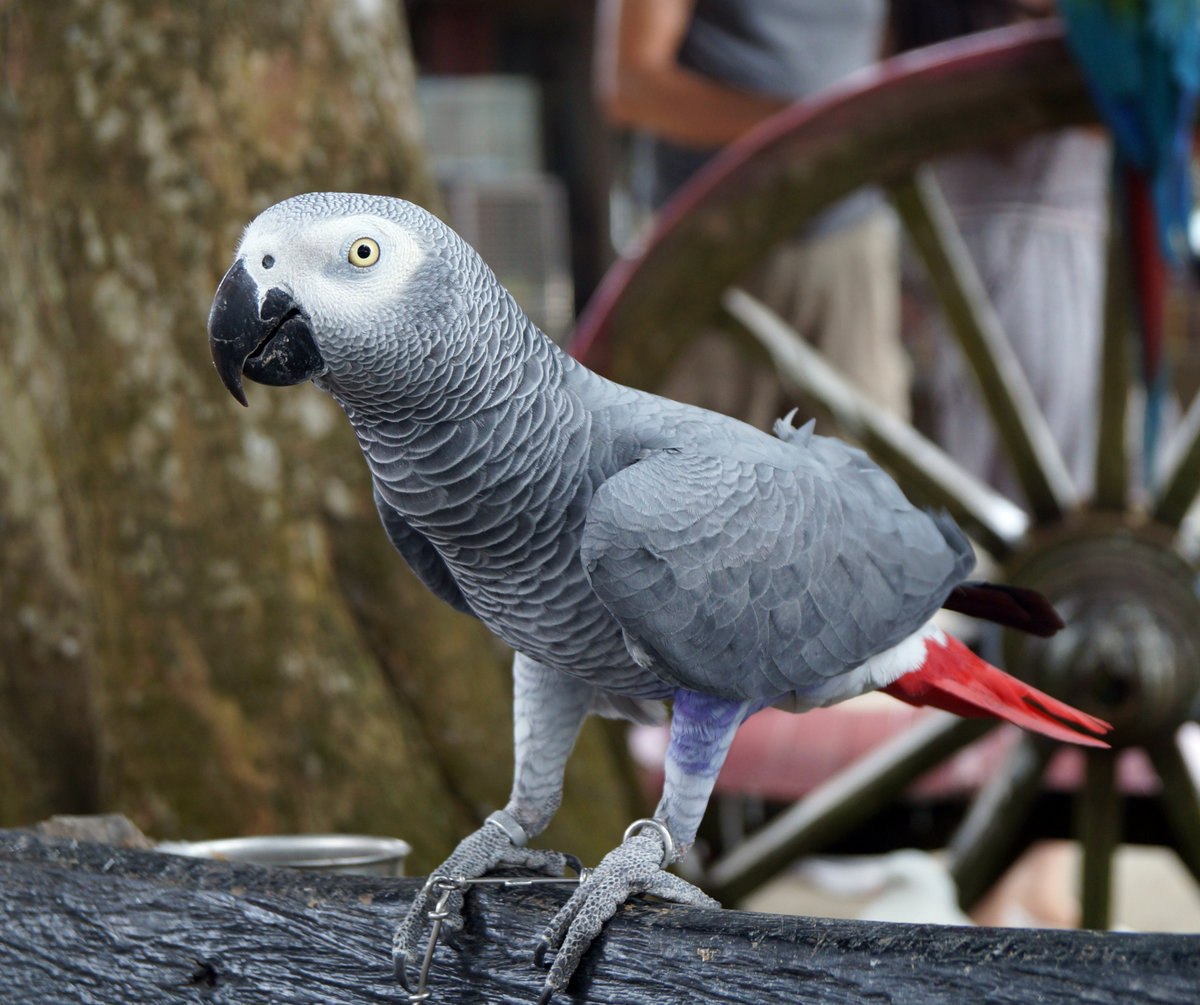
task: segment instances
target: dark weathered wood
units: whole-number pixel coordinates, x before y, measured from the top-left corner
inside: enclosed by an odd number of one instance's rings
[[[1161,782],[1160,800],[1165,810],[1168,822],[1175,836],[1175,849],[1180,858],[1189,869],[1196,880],[1200,884],[1200,793],[1180,745],[1178,734],[1164,736],[1159,743],[1148,745],[1147,750]]]
[[[1088,750],[1085,779],[1077,804],[1077,826],[1082,853],[1081,878],[1081,925],[1087,928],[1103,929],[1110,925],[1115,855],[1121,840],[1121,792],[1116,783],[1116,753],[1110,750],[1098,751]]]
[[[975,905],[999,879],[1022,849],[1018,838],[1043,787],[1044,773],[1058,746],[1032,734],[1024,734],[1005,760],[989,777],[972,800],[969,811],[958,827],[948,847],[950,870],[958,890],[960,904],[966,907]]]
[[[1174,527],[1179,526],[1200,491],[1200,394],[1193,399],[1167,448],[1164,466],[1165,473],[1156,488],[1156,497],[1152,513],[1153,519]]]
[[[74,1003],[319,1003],[404,1002],[404,996],[391,980],[388,947],[392,929],[421,881],[326,876],[206,862],[97,844],[46,841],[30,834],[0,831],[0,985],[3,1001],[22,1005]],[[960,1004],[964,1002],[1181,1005],[1193,1002],[1200,977],[1200,937],[949,928],[793,918],[640,903],[621,910],[592,950],[564,1002],[624,1003],[793,1002]],[[434,1002],[526,1003],[536,1000],[541,978],[529,954],[538,931],[566,891],[473,891],[468,902],[468,924],[456,950],[440,946],[430,979]]]

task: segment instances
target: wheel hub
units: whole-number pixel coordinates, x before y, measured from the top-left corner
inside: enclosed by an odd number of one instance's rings
[[[1164,737],[1196,714],[1200,688],[1200,600],[1196,594],[1197,571],[1171,547],[1171,536],[1163,527],[1087,526],[1040,539],[1013,559],[1009,571],[1009,581],[1042,591],[1061,613],[1068,626],[1049,640],[1007,632],[1004,649],[1006,664],[1036,686],[1112,722],[1114,747],[1141,744]]]

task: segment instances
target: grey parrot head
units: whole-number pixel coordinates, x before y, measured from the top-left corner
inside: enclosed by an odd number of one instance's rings
[[[363,402],[402,395],[469,335],[470,284],[487,270],[465,243],[431,214],[401,199],[344,193],[313,193],[288,199],[265,210],[250,223],[215,296],[208,322],[210,350],[218,373],[229,392],[245,406],[243,376],[262,384],[288,385],[314,379],[348,402]]]

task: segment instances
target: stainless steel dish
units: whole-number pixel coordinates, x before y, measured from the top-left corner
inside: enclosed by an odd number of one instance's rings
[[[412,847],[401,839],[348,834],[315,834],[311,835],[290,835],[256,836],[192,842],[162,842],[157,845],[159,851],[187,856],[325,872],[400,876],[404,875],[404,862]]]

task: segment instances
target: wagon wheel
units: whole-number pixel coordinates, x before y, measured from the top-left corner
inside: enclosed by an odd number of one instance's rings
[[[957,40],[898,58],[812,104],[783,112],[751,136],[725,151],[663,210],[654,233],[637,256],[616,263],[580,321],[573,344],[576,356],[626,382],[653,388],[693,333],[719,315],[748,351],[768,354],[779,370],[890,469],[914,498],[947,508],[1014,581],[1042,590],[1068,617],[1069,627],[1049,642],[1010,635],[1004,642],[1008,670],[1114,723],[1113,751],[1087,752],[1085,781],[1076,797],[1076,833],[1083,847],[1082,900],[1085,927],[1108,926],[1113,856],[1120,837],[1121,797],[1115,785],[1115,759],[1124,748],[1144,747],[1160,779],[1162,802],[1178,855],[1200,880],[1200,801],[1177,742],[1178,727],[1200,713],[1200,601],[1196,596],[1197,568],[1180,543],[1180,523],[1200,487],[1200,395],[1192,405],[1169,451],[1175,461],[1144,504],[1135,504],[1126,478],[1125,411],[1131,375],[1126,295],[1117,239],[1111,242],[1101,365],[1101,401],[1094,497],[1080,499],[938,191],[921,164],[951,152],[1017,140],[1047,129],[1096,121],[1095,111],[1054,21]],[[868,182],[884,186],[924,263],[950,328],[964,350],[1029,504],[1024,509],[973,478],[914,429],[872,407],[766,307],[730,285],[810,216]],[[725,899],[741,896],[800,854],[811,852],[870,816],[907,784],[981,735],[989,724],[937,716],[885,745],[819,788],[713,865],[707,884]],[[1002,767],[977,795],[951,843],[951,866],[965,904],[977,899],[1005,867],[1057,744],[1025,735]]]

